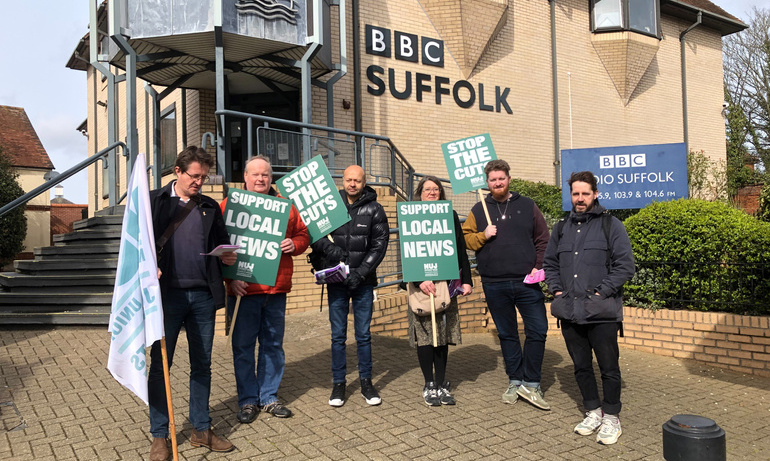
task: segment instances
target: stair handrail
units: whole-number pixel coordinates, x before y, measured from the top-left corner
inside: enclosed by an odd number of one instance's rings
[[[49,180],[29,192],[1,207],[0,210],[0,217],[19,206],[24,204],[62,182],[77,173],[99,160],[103,159],[109,152],[119,147],[125,152],[126,146],[125,142],[117,141],[85,160],[72,167],[56,177]]]
[[[332,127],[277,118],[262,115],[224,109],[215,111],[215,120],[217,127],[217,136],[224,137],[224,120],[225,116],[244,118],[248,120],[254,119],[265,122],[269,125],[271,123],[334,133],[359,138],[367,138],[387,143],[390,147],[392,153],[391,164],[397,161],[404,165],[408,171],[408,184],[404,185],[404,190],[405,198],[409,199],[411,194],[412,184],[415,173],[415,170],[389,137],[380,135]],[[246,135],[247,139],[248,151],[252,153],[252,135],[250,122],[248,132]],[[366,170],[365,154],[364,150],[365,146],[361,146],[360,156],[362,167]],[[398,191],[395,174],[390,177],[390,186],[393,190]]]

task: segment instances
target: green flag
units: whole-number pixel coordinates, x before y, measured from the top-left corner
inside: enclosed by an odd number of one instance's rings
[[[230,189],[224,214],[225,224],[233,245],[239,245],[242,249],[236,250],[237,262],[230,266],[224,266],[223,273],[225,278],[234,279],[271,286],[275,283],[281,256],[280,242],[284,239],[290,216],[291,202],[287,199],[236,189]]]
[[[456,140],[442,144],[442,149],[453,192],[456,195],[481,188],[486,186],[486,176],[483,171],[486,163],[497,158],[489,133]]]
[[[323,237],[349,221],[350,217],[328,169],[321,156],[318,155],[278,180],[276,184],[282,196],[289,198],[298,209],[300,216],[307,227],[312,243]]]
[[[412,282],[430,280],[451,280],[459,278],[459,271],[452,205],[450,201],[420,201],[398,203],[398,216],[403,277],[404,282]]]

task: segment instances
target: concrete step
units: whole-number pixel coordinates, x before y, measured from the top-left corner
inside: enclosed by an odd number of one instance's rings
[[[33,249],[36,260],[65,259],[71,259],[82,258],[86,259],[101,258],[117,258],[119,251],[120,243],[117,241],[113,243],[73,244],[67,244],[38,248]]]
[[[38,294],[26,294],[0,293],[0,325],[27,324],[100,324],[107,325],[109,321],[112,295],[108,293],[93,294],[89,293],[64,293],[44,295]]]
[[[30,275],[96,275],[103,274],[110,275],[114,277],[117,266],[118,258],[112,258],[108,259],[66,259],[44,260],[20,260],[14,261],[14,267],[17,272]]]
[[[5,313],[0,310],[0,325],[100,325],[108,325],[110,314],[109,309],[104,312],[82,312],[78,311],[68,312],[44,313]]]
[[[115,277],[107,274],[77,275],[29,275],[16,272],[5,272],[0,274],[0,286],[5,292],[22,293],[75,293],[79,292],[98,293],[112,292],[114,285]]]
[[[93,241],[96,242],[115,239],[120,239],[121,231],[118,227],[118,229],[97,230],[91,229],[79,230],[71,233],[54,235],[53,239],[54,243],[67,243],[72,242],[72,243]]]
[[[96,216],[88,219],[76,221],[73,224],[74,231],[94,228],[98,227],[103,228],[113,228],[115,227],[120,228],[122,225],[123,216],[113,215],[107,215],[103,216]]]

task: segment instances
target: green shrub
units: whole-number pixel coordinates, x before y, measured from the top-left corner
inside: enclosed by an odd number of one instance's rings
[[[543,214],[550,229],[565,214],[562,210],[562,200],[560,187],[540,182],[533,182],[512,177],[509,190],[518,192],[523,195],[533,199]]]
[[[25,206],[20,206],[0,217],[0,267],[12,261],[16,254],[22,251],[27,229],[27,222],[24,214]],[[0,207],[14,200],[25,193],[18,182],[18,175],[0,148]]]
[[[770,259],[770,223],[764,223],[722,202],[710,202],[694,199],[682,199],[673,201],[653,203],[625,221],[636,261],[640,263],[668,263],[660,266],[645,265],[627,286],[627,295],[630,301],[658,307],[664,299],[667,306],[674,300],[691,300],[683,303],[684,307],[702,310],[722,310],[743,313],[748,309],[753,313],[770,313],[770,278],[749,266],[753,264],[767,264]]]

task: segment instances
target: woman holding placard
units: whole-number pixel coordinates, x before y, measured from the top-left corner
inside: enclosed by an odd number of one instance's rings
[[[450,391],[450,384],[445,378],[448,355],[448,346],[462,343],[457,300],[453,297],[449,306],[445,311],[436,314],[437,334],[436,347],[433,341],[432,321],[430,316],[417,316],[408,308],[409,336],[410,344],[417,349],[418,360],[425,380],[423,395],[426,404],[430,406],[454,405],[455,401]],[[472,278],[461,226],[457,213],[453,211],[455,226],[455,239],[457,247],[458,263],[460,270],[460,294],[467,295],[472,292]],[[432,176],[426,176],[419,182],[414,195],[416,200],[427,201],[446,200],[444,189],[439,179]],[[436,289],[433,281],[411,282],[427,295],[436,294]]]

